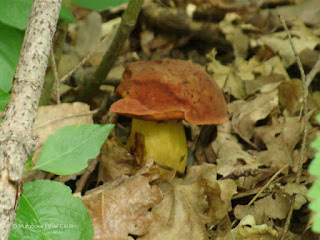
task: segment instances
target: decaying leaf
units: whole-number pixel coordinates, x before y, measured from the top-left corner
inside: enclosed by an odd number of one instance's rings
[[[90,106],[84,103],[76,102],[71,104],[67,103],[59,104],[61,105],[40,106],[38,110],[37,115],[34,126],[34,134],[40,137],[40,139],[44,142],[47,138],[50,135],[60,128],[64,126],[77,125],[88,123],[93,123],[92,116],[90,112]]]
[[[232,231],[232,235],[235,240],[277,240],[279,235],[279,234],[276,229],[272,228],[272,227],[265,224],[257,225],[255,219],[252,215],[246,215],[240,222],[238,226],[234,229]]]
[[[105,183],[110,180],[113,180],[123,175],[132,175],[134,169],[135,161],[134,157],[130,154],[124,146],[114,138],[107,140],[104,144],[101,149],[101,158],[99,167],[98,178],[98,182],[103,181],[101,182]]]
[[[232,207],[231,202],[232,196],[238,192],[236,183],[231,179],[225,179],[223,180],[218,180],[219,185],[221,190],[221,199],[224,201],[225,205],[227,211],[231,211]]]
[[[306,186],[302,184],[290,183],[288,183],[284,186],[280,186],[281,189],[286,193],[291,196],[291,195],[295,194],[294,210],[299,210],[306,202],[307,204],[307,194],[308,190]]]
[[[260,141],[266,146],[267,150],[257,152],[256,156],[258,161],[263,164],[267,166],[276,166],[280,168],[287,164],[292,165],[294,161],[294,150],[301,137],[301,123],[298,117],[289,117],[278,120],[273,120],[273,123],[270,125],[255,128],[255,137],[256,141]]]
[[[235,110],[233,114],[232,123],[233,128],[236,133],[242,138],[248,142],[250,142],[250,140],[253,136],[256,122],[267,117],[273,109],[277,107],[278,103],[278,91],[274,89],[274,91],[266,93],[262,93],[258,95],[253,99],[248,101],[240,100],[234,102],[234,108]]]
[[[280,32],[276,32],[261,36],[258,40],[251,39],[251,47],[259,46],[263,46],[265,45],[271,48],[274,52],[279,54],[281,56],[283,63],[285,67],[289,67],[291,65],[295,62],[295,57],[291,47],[285,31]],[[297,19],[291,22],[293,25],[290,31],[292,36],[292,40],[296,50],[298,54],[307,48],[313,49],[320,44],[320,38],[315,35],[311,30],[312,29],[307,28],[301,20]]]
[[[275,56],[267,60],[262,62],[255,56],[251,58],[247,61],[240,57],[236,58],[233,65],[222,65],[219,61],[215,59],[216,51],[214,50],[206,56],[210,61],[207,67],[208,72],[212,74],[214,80],[216,81],[220,88],[223,88],[230,92],[235,98],[239,99],[249,94],[259,91],[264,93],[273,91],[283,80],[289,80],[290,78],[279,57]]]
[[[214,165],[205,164],[193,167],[188,170],[187,176],[183,179],[173,178],[160,185],[161,191],[163,192],[164,198],[161,203],[153,207],[151,213],[154,213],[154,220],[151,225],[147,234],[138,240],[145,240],[150,239],[154,240],[161,239],[171,240],[182,239],[198,240],[211,238],[220,240],[225,239],[230,239],[229,235],[231,224],[223,201],[220,196],[221,193],[219,185],[216,179],[216,168]],[[212,231],[212,225],[215,230],[217,231]]]
[[[302,102],[303,100],[303,82],[300,80],[296,79],[292,79],[292,80],[285,81],[280,84],[278,88],[279,90],[279,100],[281,105],[288,111],[290,115],[292,115],[297,112],[300,111]]]
[[[255,170],[261,165],[255,160],[254,156],[247,152],[248,151],[243,150],[243,146],[239,142],[235,135],[231,134],[231,123],[230,121],[222,125],[219,125],[218,128],[217,138],[213,141],[211,145],[214,151],[217,156],[217,172],[223,176],[226,176],[233,173],[238,172],[241,176],[241,172]]]
[[[254,202],[254,204],[250,206],[246,205],[237,205],[234,210],[235,217],[239,219],[243,219],[247,215],[253,215],[258,224],[267,223],[269,218],[274,219],[281,219],[281,220],[286,218],[290,208],[290,200],[289,196],[285,195],[282,191],[277,189],[275,192]]]
[[[249,37],[243,33],[242,29],[238,26],[234,24],[234,22],[241,19],[240,15],[239,15],[235,13],[227,13],[223,21],[222,20],[219,24],[221,30],[225,35],[227,40],[231,42],[232,46],[233,46],[234,54],[236,57],[240,57],[244,59],[248,56],[247,55],[249,44]]]
[[[49,135],[53,134],[60,128],[65,126],[78,125],[88,123],[93,123],[92,117],[92,113],[90,111],[90,106],[84,103],[78,102],[72,103],[65,103],[58,105],[40,106],[38,110],[34,125],[34,135],[38,136],[42,144],[45,142]],[[32,163],[35,164],[40,155],[42,148],[41,146],[34,154],[32,159]],[[32,176],[40,171],[33,171],[29,172],[27,176],[24,176],[25,181],[32,180],[34,176]]]
[[[147,233],[151,223],[155,220],[152,212],[148,211],[148,209],[162,201],[162,194],[157,186],[151,186],[147,177],[140,175],[136,175],[131,177],[122,177],[115,180],[90,191],[82,198],[84,204],[88,210],[92,220],[94,228],[94,239],[97,240],[99,239],[104,240],[104,239],[113,240],[126,239],[129,234],[140,236]]]

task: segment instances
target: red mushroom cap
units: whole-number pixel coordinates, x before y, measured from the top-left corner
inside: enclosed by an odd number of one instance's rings
[[[124,81],[117,87],[116,92],[123,98],[114,103],[110,109],[113,112],[134,118],[146,120],[154,120],[158,121],[176,119],[183,119],[192,124],[202,125],[209,124],[220,124],[226,122],[228,118],[226,103],[223,95],[218,86],[203,69],[196,65],[182,60],[165,59],[158,61],[141,61],[128,64],[125,68],[126,69],[123,75]]]

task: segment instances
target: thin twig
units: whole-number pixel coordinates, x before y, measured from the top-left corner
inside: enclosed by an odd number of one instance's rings
[[[294,208],[294,205],[296,196],[295,194],[291,196],[290,201],[290,207],[286,220],[285,226],[284,226],[281,238],[281,240],[285,240],[286,239],[286,235],[289,229],[292,216]]]
[[[270,185],[281,172],[289,166],[287,163],[285,166],[284,166],[275,173],[270,179],[259,191],[254,197],[247,205],[247,206],[251,206],[260,195],[261,197],[261,195],[265,189],[269,187]],[[232,223],[232,228],[238,221],[238,219],[235,219]]]
[[[309,87],[312,81],[318,72],[320,72],[320,53],[317,61],[309,73],[308,75],[307,73],[306,79],[306,83],[307,87]]]
[[[90,51],[75,67],[60,79],[60,83],[62,83],[66,81],[67,79],[73,75],[73,73],[86,63],[90,58],[105,42],[109,37],[110,39],[110,35],[108,35],[104,37],[95,48]]]
[[[80,94],[80,99],[83,101],[89,101],[92,95],[98,91],[100,86],[102,82],[107,76],[113,65],[117,59],[126,41],[129,37],[131,32],[134,28],[144,0],[130,0],[126,9],[122,16],[120,25],[117,28],[117,30],[114,36],[110,42],[110,44],[93,76],[89,77],[85,80],[85,85],[82,92]]]
[[[260,190],[255,196],[248,204],[248,206],[251,206],[255,201],[261,194],[265,189],[269,187],[269,186],[280,173],[290,165],[287,164],[284,166],[275,173],[270,179]]]
[[[60,101],[60,81],[58,75],[56,63],[55,59],[55,55],[52,47],[51,49],[51,59],[52,69],[53,71],[56,84],[56,103],[58,104],[62,103]]]
[[[83,189],[92,172],[95,170],[96,166],[99,161],[100,157],[100,153],[96,158],[91,161],[89,161],[89,164],[85,172],[81,177],[77,183],[77,187],[76,188],[75,193],[82,192]]]
[[[306,142],[308,133],[307,122],[307,100],[308,90],[307,86],[305,73],[302,64],[295,47],[293,43],[291,35],[289,30],[282,16],[278,14],[278,16],[284,28],[289,39],[290,44],[293,52],[295,56],[301,76],[301,77],[303,84],[303,121],[302,126],[304,131],[303,132],[303,138],[301,148],[299,163],[298,169],[295,181],[298,185],[300,182],[302,171],[303,162],[305,154],[306,146]],[[289,228],[293,210],[293,206],[292,206],[291,206],[282,235],[281,239],[285,239],[287,232]],[[295,200],[295,197],[293,197],[292,204],[293,205]]]
[[[290,44],[294,53],[299,69],[301,76],[301,77],[303,84],[303,127],[304,131],[303,134],[303,140],[301,148],[301,152],[299,162],[299,167],[297,173],[295,182],[299,185],[300,181],[302,170],[303,161],[305,153],[306,145],[306,141],[308,133],[307,124],[307,98],[308,92],[306,82],[306,78],[304,70],[300,59],[294,46],[290,32],[282,16],[278,15],[281,22],[288,36]]]

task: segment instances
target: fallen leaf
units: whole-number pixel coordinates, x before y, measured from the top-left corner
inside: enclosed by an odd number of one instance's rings
[[[94,240],[102,239],[115,240],[128,238],[128,234],[139,236],[146,234],[150,226],[154,221],[153,213],[147,210],[162,201],[162,194],[157,186],[150,186],[148,178],[141,175],[136,175],[131,177],[122,177],[99,187],[87,192],[82,198],[84,204],[88,210],[92,220],[94,228]]]
[[[235,57],[240,57],[244,59],[247,57],[248,50],[249,44],[249,37],[243,33],[243,32],[240,26],[235,23],[237,21],[241,21],[241,16],[235,13],[227,13],[224,18],[223,21],[220,21],[219,26],[221,30],[225,35],[227,40],[231,42],[233,49]]]
[[[238,172],[240,176],[242,172],[249,171],[257,169],[261,165],[255,160],[254,156],[244,150],[242,145],[238,141],[237,137],[231,133],[231,123],[229,120],[227,123],[218,126],[218,131],[216,139],[211,143],[212,148],[217,156],[217,172],[223,176],[227,176],[233,173]]]
[[[283,167],[286,164],[292,165],[294,156],[293,157],[295,147],[301,138],[301,122],[299,121],[299,117],[289,117],[278,120],[274,119],[272,124],[270,125],[255,128],[255,137],[256,141],[261,141],[266,146],[267,150],[257,152],[256,156],[258,161],[262,164],[269,166],[276,166],[279,168]]]
[[[286,68],[292,65],[295,61],[295,57],[291,47],[290,42],[285,31],[280,31],[282,32],[278,32],[267,34],[262,36],[258,39],[251,39],[250,45],[253,48],[257,46],[263,46],[265,45],[271,48],[274,52],[279,54],[281,56],[283,63]],[[313,49],[320,44],[320,38],[315,35],[312,30],[306,27],[301,20],[297,19],[291,22],[292,26],[293,25],[290,31],[292,38],[293,43],[296,51],[299,55],[305,48]]]
[[[135,161],[134,157],[130,154],[122,144],[115,139],[112,138],[105,142],[101,149],[101,158],[99,166],[98,178],[98,182],[102,182],[105,183],[111,180],[113,180],[123,175],[127,175],[132,174],[134,169]]]
[[[226,209],[228,212],[232,210],[232,206],[231,201],[233,195],[237,193],[238,193],[236,183],[231,179],[225,179],[223,180],[218,180],[219,185],[221,190],[221,198],[224,202],[226,207]]]
[[[186,177],[183,179],[173,178],[160,185],[164,198],[162,202],[152,208],[151,213],[154,213],[155,218],[150,227],[148,233],[143,237],[137,239],[144,240],[150,239],[155,240],[159,239],[174,240],[178,239],[193,240],[209,239],[209,235],[213,239],[229,239],[229,234],[231,225],[223,200],[221,200],[219,184],[216,180],[216,166],[208,164],[203,164],[189,169]],[[217,231],[206,229],[211,226],[215,226]]]
[[[232,121],[232,125],[235,132],[242,138],[248,142],[250,142],[250,140],[253,136],[255,128],[255,125],[257,121],[265,118],[269,115],[272,110],[278,106],[278,91],[276,90],[271,92],[258,94],[254,99],[248,101],[240,100],[234,102],[235,106],[234,105],[235,110],[233,114]]]
[[[254,216],[250,215],[248,215],[244,217],[236,228],[232,230],[232,233],[233,239],[238,240],[277,240],[279,235],[279,234],[276,229],[272,228],[272,227],[265,224],[257,225]]]

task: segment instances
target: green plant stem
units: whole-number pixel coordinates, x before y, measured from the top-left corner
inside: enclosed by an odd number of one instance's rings
[[[87,102],[98,90],[102,82],[107,76],[119,55],[126,41],[129,37],[131,32],[134,28],[144,0],[131,0],[122,16],[121,22],[113,38],[110,42],[110,44],[101,62],[93,76],[86,79],[82,92],[80,94],[80,99]]]

